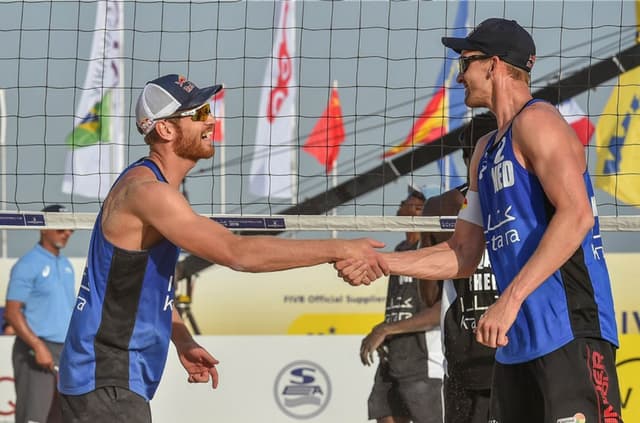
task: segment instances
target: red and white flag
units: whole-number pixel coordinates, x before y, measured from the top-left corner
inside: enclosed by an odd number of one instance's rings
[[[574,130],[583,145],[587,145],[595,129],[593,124],[583,110],[582,110],[574,99],[569,99],[559,104],[557,107],[559,111]]]
[[[296,118],[295,113],[296,88],[294,71],[295,23],[295,3],[291,1],[280,1],[278,20],[274,27],[276,28],[271,61],[267,67],[260,101],[254,153],[251,165],[250,191],[257,196],[281,198],[292,198],[292,169],[294,134]]]
[[[221,90],[211,99],[210,104],[211,110],[214,117],[215,123],[214,131],[213,136],[213,141],[220,143],[224,141],[224,120],[225,116],[224,99],[224,90],[225,89]]]

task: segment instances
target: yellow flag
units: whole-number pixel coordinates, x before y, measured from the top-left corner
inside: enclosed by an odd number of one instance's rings
[[[640,207],[640,66],[630,71],[623,73],[618,79],[618,83],[614,88],[602,114],[597,123],[596,134],[597,168],[593,174],[595,185],[620,200],[630,205]]]

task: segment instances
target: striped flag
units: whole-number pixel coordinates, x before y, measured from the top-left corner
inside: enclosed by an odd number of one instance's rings
[[[438,139],[447,133],[466,123],[468,110],[464,102],[464,89],[456,85],[457,68],[452,64],[456,63],[457,53],[450,49],[446,49],[446,58],[443,68],[436,81],[437,88],[420,117],[415,123],[410,133],[402,143],[393,147],[384,153],[383,157],[386,158],[419,144],[426,144]],[[441,188],[445,190],[463,184],[466,180],[466,171],[459,171],[453,155],[449,154],[438,160],[438,166],[441,177]],[[468,20],[468,2],[464,0],[459,2],[454,24],[454,30],[452,36],[463,38],[467,35]]]
[[[596,186],[618,199],[630,205],[640,207],[640,66],[622,74],[613,90],[601,116],[598,120],[596,130],[596,145],[597,157],[596,170],[593,175]]]
[[[124,132],[123,128],[124,106],[124,92],[122,88],[122,73],[121,58],[123,54],[123,3],[105,0],[96,2],[97,10],[92,49],[82,94],[78,105],[74,124],[75,128],[65,140],[69,148],[66,159],[62,188],[64,193],[86,197],[104,199],[114,181],[124,166]]]
[[[280,1],[279,12],[274,41],[271,61],[266,70],[259,108],[259,119],[257,125],[255,148],[251,165],[250,186],[251,192],[258,196],[280,198],[292,198],[292,165],[294,158],[292,144],[295,127],[295,109],[296,88],[294,71],[295,41],[295,1]]]
[[[573,98],[561,103],[556,107],[576,133],[582,144],[586,146],[595,130],[595,127],[589,118]]]
[[[402,143],[392,147],[384,153],[383,157],[386,158],[402,152],[419,144],[425,144],[437,139],[445,135],[447,131],[446,116],[445,112],[448,108],[446,91],[445,87],[441,87],[430,100],[409,134]]]

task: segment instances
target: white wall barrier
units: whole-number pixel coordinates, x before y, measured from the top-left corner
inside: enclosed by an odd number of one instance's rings
[[[358,354],[362,336],[284,336],[197,336],[198,342],[210,351],[219,361],[220,384],[216,391],[209,385],[187,383],[186,373],[180,365],[172,345],[164,376],[155,398],[151,402],[154,423],[185,422],[193,423],[219,421],[234,423],[241,422],[293,422],[302,420],[310,422],[367,422],[367,401],[376,368],[361,365]],[[15,396],[12,383],[11,352],[14,337],[0,337],[0,423],[14,422],[11,412]]]

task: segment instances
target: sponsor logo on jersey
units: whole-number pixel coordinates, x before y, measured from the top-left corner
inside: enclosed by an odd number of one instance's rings
[[[508,224],[517,220],[517,218],[511,214],[512,207],[510,204],[502,214],[499,210],[494,213],[487,214],[487,224],[485,234],[487,248],[496,251],[504,247],[521,241],[519,233],[516,229],[510,229]],[[507,227],[498,231],[498,229],[506,225]]]

